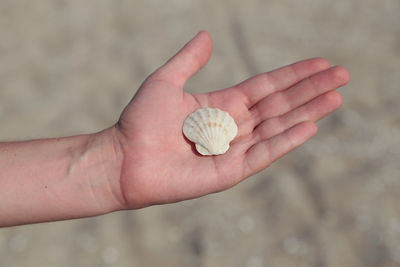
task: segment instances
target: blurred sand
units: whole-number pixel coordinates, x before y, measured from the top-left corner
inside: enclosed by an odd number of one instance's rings
[[[182,203],[127,212],[119,212],[95,218],[0,229],[0,267],[35,266],[122,266],[230,266],[259,267],[263,266],[336,267],[400,266],[400,108],[399,104],[400,64],[400,0],[310,1],[268,0],[229,1],[197,0],[98,1],[2,0],[0,6],[0,141],[62,136],[98,131],[113,124],[144,78],[172,55],[200,29],[208,30],[214,38],[214,53],[207,67],[187,84],[186,91],[202,92],[230,86],[252,75],[309,57],[323,56],[333,64],[342,64],[350,70],[352,81],[341,92],[344,98],[343,109],[319,123],[319,134],[304,146],[288,155],[268,169],[229,191]]]

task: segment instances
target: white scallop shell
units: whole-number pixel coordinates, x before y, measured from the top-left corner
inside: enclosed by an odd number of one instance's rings
[[[189,115],[188,118],[184,121],[183,130],[184,135],[190,140],[195,143],[196,148],[199,153],[203,155],[217,155],[225,153],[229,148],[229,143],[237,136],[238,128],[233,118],[228,113],[217,108],[210,108],[206,107],[197,110]]]

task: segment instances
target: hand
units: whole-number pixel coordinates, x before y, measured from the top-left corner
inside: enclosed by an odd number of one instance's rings
[[[305,142],[317,132],[316,122],[341,106],[341,95],[334,90],[350,81],[348,71],[340,66],[330,67],[326,59],[318,58],[301,61],[271,72],[257,75],[233,87],[214,92],[202,94],[191,94],[183,91],[184,83],[206,64],[212,52],[212,42],[208,32],[201,32],[163,66],[154,72],[143,84],[123,113],[116,127],[123,157],[120,178],[121,189],[127,208],[139,208],[155,204],[169,203],[198,197],[227,189],[255,173],[260,171],[285,154]],[[202,156],[197,153],[193,144],[186,139],[182,132],[183,123],[187,116],[198,108],[209,106],[219,108],[228,112],[234,119],[238,126],[238,134],[227,153],[216,156]]]

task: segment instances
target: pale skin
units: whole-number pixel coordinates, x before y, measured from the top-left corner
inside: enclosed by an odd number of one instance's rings
[[[314,136],[317,131],[316,122],[340,107],[342,100],[336,89],[349,82],[349,72],[342,66],[330,66],[327,60],[319,58],[305,60],[265,73],[260,74],[229,88],[204,94],[190,94],[183,90],[186,81],[206,64],[212,52],[212,42],[209,33],[201,31],[173,57],[146,79],[115,125],[99,133],[62,138],[0,143],[0,226],[6,226],[96,216],[119,210],[136,209],[158,204],[178,202],[225,190],[267,167],[273,162]],[[238,125],[238,136],[233,140],[227,153],[216,156],[202,156],[195,152],[194,145],[183,136],[182,129],[183,121],[192,111],[205,106],[220,108],[230,113]]]

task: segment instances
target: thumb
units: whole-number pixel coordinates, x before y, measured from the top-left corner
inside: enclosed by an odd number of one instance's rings
[[[155,80],[161,80],[172,84],[179,88],[182,88],[187,80],[201,69],[208,61],[212,52],[212,40],[210,34],[205,31],[201,31],[191,40],[176,54],[171,58],[162,66],[158,69],[149,77],[148,81]]]

